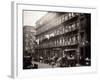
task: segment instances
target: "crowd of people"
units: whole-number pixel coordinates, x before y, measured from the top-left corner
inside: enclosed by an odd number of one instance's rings
[[[43,60],[45,60],[42,55],[41,57],[40,55],[39,62],[48,64],[52,66],[53,67],[64,67],[75,66],[76,62],[76,60],[74,56],[74,55],[71,54],[70,56],[67,56],[64,52],[62,56],[59,57],[56,53],[53,57],[52,57],[49,59],[45,61]]]

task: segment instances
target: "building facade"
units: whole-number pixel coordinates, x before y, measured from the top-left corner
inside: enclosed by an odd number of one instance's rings
[[[91,59],[91,51],[90,53],[91,45],[91,25],[90,19],[91,15],[86,13],[81,13],[65,12],[49,12],[39,20],[37,21],[36,26],[36,41],[37,43],[35,47],[35,53],[38,59],[42,56],[44,59],[44,63],[45,63],[55,56],[56,54],[58,57],[62,57],[63,55],[63,53],[67,55],[67,57],[69,60],[69,66],[76,65],[90,65],[90,63],[86,63],[85,59],[86,60],[90,61]]]

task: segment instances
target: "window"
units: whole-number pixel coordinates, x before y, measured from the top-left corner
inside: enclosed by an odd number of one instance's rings
[[[69,13],[69,20],[71,17],[71,13]]]
[[[65,26],[65,32],[68,32],[68,26]]]
[[[65,21],[64,14],[62,17],[62,22],[64,22]]]
[[[68,26],[68,31],[71,31],[71,25]]]
[[[72,17],[74,17],[74,13],[72,11]]]
[[[66,14],[65,17],[65,21],[69,20],[68,19],[68,14]]]
[[[73,23],[71,27],[72,27],[72,30],[75,30],[75,23]]]
[[[77,22],[77,27],[79,27],[79,22]]]

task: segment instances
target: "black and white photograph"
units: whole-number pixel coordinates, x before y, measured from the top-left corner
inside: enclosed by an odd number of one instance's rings
[[[30,69],[55,68],[61,68],[78,67],[91,66],[91,13],[75,12],[65,12],[55,11],[29,10],[23,10],[22,14],[23,30],[23,59],[23,69]]]

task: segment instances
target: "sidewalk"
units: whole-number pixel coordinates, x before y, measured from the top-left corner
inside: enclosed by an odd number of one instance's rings
[[[37,62],[33,61],[32,64],[35,65],[33,64],[38,64],[38,68],[54,68],[56,66],[52,67],[51,65],[39,62]]]

